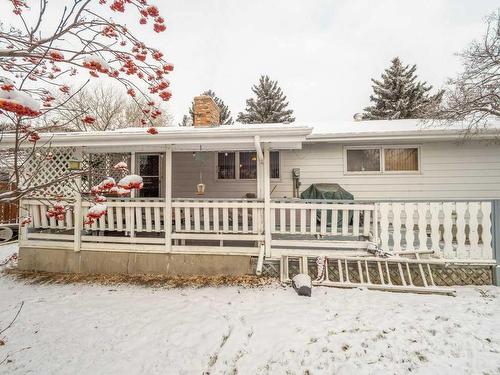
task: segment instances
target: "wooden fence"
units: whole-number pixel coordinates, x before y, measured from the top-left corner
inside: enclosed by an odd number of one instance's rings
[[[16,203],[0,203],[0,224],[11,223],[16,223],[18,219],[18,207]],[[7,183],[0,183],[0,192],[6,191],[13,187],[12,185]]]

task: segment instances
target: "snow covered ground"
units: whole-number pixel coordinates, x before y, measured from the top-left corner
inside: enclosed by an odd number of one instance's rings
[[[26,285],[2,274],[0,278],[0,332],[11,322],[23,300],[25,304],[11,328],[0,335],[6,345],[0,346],[0,373],[17,374],[289,374],[397,374],[410,372],[418,374],[500,374],[500,287],[458,288],[457,297],[401,294],[374,291],[315,288],[311,298],[297,296],[293,289],[274,286],[251,289],[233,287],[168,290],[127,286],[51,285]],[[16,245],[0,246],[0,262],[16,250]]]

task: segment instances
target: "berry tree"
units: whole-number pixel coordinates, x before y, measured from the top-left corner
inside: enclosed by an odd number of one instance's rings
[[[161,115],[158,103],[170,100],[169,81],[165,78],[173,69],[173,65],[165,60],[162,52],[144,43],[138,33],[142,27],[151,27],[157,34],[166,31],[165,22],[157,7],[144,0],[91,0],[40,1],[10,0],[14,16],[0,26],[0,120],[3,137],[7,132],[14,139],[12,148],[1,150],[3,159],[11,160],[8,173],[12,188],[0,193],[0,202],[13,202],[24,196],[43,191],[52,185],[73,179],[83,172],[65,172],[42,184],[35,184],[24,168],[29,163],[39,164],[51,161],[45,155],[50,144],[41,142],[39,133],[59,127],[64,128],[68,123],[60,122],[48,126],[46,120],[52,112],[62,108],[92,80],[111,80],[117,83],[136,103],[143,115],[140,121],[147,129],[148,134],[157,134],[153,121]],[[72,117],[90,125],[95,119],[91,114],[80,110]],[[136,14],[137,25],[125,25],[118,20],[124,15]],[[54,11],[59,11],[59,18],[51,17]],[[54,211],[57,216],[61,211],[60,207]],[[69,116],[67,122],[73,118]]]

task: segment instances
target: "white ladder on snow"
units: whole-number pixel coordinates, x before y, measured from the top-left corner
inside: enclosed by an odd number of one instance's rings
[[[436,286],[430,265],[434,264],[445,265],[441,260],[427,259],[420,259],[418,253],[413,253],[417,259],[406,258],[398,255],[384,258],[375,256],[330,256],[326,257],[300,256],[282,256],[280,262],[281,282],[289,282],[289,265],[290,259],[299,259],[299,273],[309,274],[309,259],[314,258],[318,267],[317,279],[313,281],[313,285],[319,285],[346,288],[363,288],[387,291],[455,295],[454,289]],[[411,266],[417,266],[421,281],[421,285],[415,285],[412,275]],[[398,277],[391,277],[391,268]],[[334,276],[328,269],[333,266]]]

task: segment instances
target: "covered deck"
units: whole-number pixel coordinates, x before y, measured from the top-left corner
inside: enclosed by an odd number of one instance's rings
[[[91,225],[84,224],[84,218],[92,204],[85,194],[74,194],[69,186],[54,186],[55,193],[61,196],[67,209],[63,221],[45,215],[55,201],[44,197],[34,197],[22,200],[22,212],[29,212],[33,222],[21,230],[21,247],[36,249],[61,249],[80,252],[142,253],[241,256],[258,258],[257,271],[261,270],[264,259],[276,260],[284,256],[313,256],[334,254],[363,255],[370,246],[384,251],[434,253],[450,261],[488,265],[494,263],[491,243],[492,225],[491,221],[492,201],[393,202],[351,201],[309,201],[290,197],[284,198],[272,197],[271,152],[301,149],[312,128],[291,125],[265,125],[225,126],[210,128],[164,128],[156,135],[148,135],[144,129],[128,129],[110,132],[72,133],[41,136],[51,138],[52,159],[38,178],[48,178],[67,166],[68,160],[78,158],[91,171],[75,182],[84,192],[107,175],[119,178],[111,168],[118,160],[127,162],[130,172],[144,176],[145,189],[129,198],[108,197],[106,214]],[[208,189],[198,196],[196,182],[201,180],[199,168],[187,168],[182,160],[196,160],[196,154],[204,153],[214,160],[221,153],[250,152],[255,156],[255,178],[245,181],[244,190],[236,190],[237,182],[225,186],[225,191]],[[175,193],[173,187],[179,174],[190,176],[188,184],[176,184]],[[203,182],[216,177],[204,175]],[[217,173],[215,164],[211,164],[212,172]],[[221,196],[221,191],[227,192],[227,196]]]

